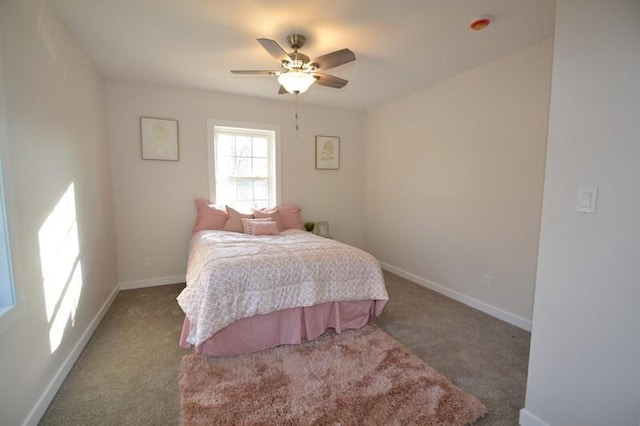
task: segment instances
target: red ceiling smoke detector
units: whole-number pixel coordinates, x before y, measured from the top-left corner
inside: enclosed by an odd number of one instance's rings
[[[474,20],[470,25],[469,27],[473,30],[474,30],[478,31],[483,29],[489,25],[491,21],[489,18],[482,18],[480,19]]]

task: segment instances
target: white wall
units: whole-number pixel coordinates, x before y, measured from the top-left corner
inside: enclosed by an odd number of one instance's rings
[[[529,328],[532,309],[545,154],[552,51],[552,41],[548,40],[486,64],[370,111],[367,115],[367,140],[365,186],[365,247],[391,270],[525,328]],[[484,275],[492,275],[491,288],[483,286]]]
[[[104,79],[49,8],[46,1],[0,1],[0,102],[5,108],[0,123],[7,124],[0,133],[0,152],[3,164],[9,229],[18,302],[16,317],[0,334],[0,423],[4,425],[36,424],[115,294],[117,282],[117,270],[108,155]]]
[[[617,0],[606,2],[594,0],[557,0],[557,6],[553,76],[547,161],[530,359],[525,410],[521,414],[521,425],[640,425],[640,59],[640,3],[636,0]],[[576,213],[576,190],[583,186],[598,186],[599,194],[596,214]]]
[[[296,138],[294,117],[295,107],[292,96],[286,95],[286,101],[272,101],[203,91],[147,85],[120,81],[107,81],[108,126],[113,180],[120,284],[130,287],[180,281],[184,278],[189,239],[195,218],[194,197],[208,198],[207,132],[206,123],[208,119],[261,123],[281,126],[281,140],[282,202],[301,206],[303,220],[329,220],[333,237],[350,244],[362,247],[362,193],[363,185],[364,113],[354,111],[324,108],[300,104],[300,132]],[[179,138],[180,160],[176,162],[141,160],[139,116],[170,118],[179,120]],[[315,135],[339,136],[341,141],[341,162],[339,171],[315,170],[314,159]],[[143,268],[144,257],[151,258],[151,268]]]

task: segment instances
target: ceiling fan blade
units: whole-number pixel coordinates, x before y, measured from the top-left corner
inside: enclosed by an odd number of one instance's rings
[[[236,74],[247,74],[252,75],[250,74],[270,75],[277,75],[281,72],[279,71],[265,70],[231,70],[231,73]]]
[[[290,93],[283,87],[285,86],[280,85],[278,92],[278,94],[285,94]]]
[[[355,60],[356,58],[354,53],[350,50],[345,48],[319,57],[312,60],[311,62],[316,64],[318,68],[324,70],[339,66]]]
[[[279,44],[275,41],[270,39],[262,38],[258,38],[257,40],[266,51],[275,59],[280,63],[285,62],[289,62],[292,60],[289,56]]]
[[[313,73],[314,77],[316,77],[316,82],[317,84],[334,88],[341,88],[345,86],[349,81],[332,75],[320,73]]]

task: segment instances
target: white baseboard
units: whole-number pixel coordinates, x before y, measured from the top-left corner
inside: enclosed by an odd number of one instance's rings
[[[524,408],[520,410],[519,423],[520,426],[549,426],[549,424],[545,422],[525,409]]]
[[[386,270],[411,281],[444,295],[450,298],[488,314],[527,331],[531,331],[531,321],[463,294],[436,283],[430,281],[411,273],[380,261],[381,267]]]
[[[37,425],[72,368],[97,327],[112,304],[120,290],[119,286],[116,286],[92,320],[87,328],[64,361],[49,384],[45,389],[23,423],[23,426]]]
[[[160,277],[142,280],[126,281],[119,283],[120,290],[128,290],[149,287],[159,286],[171,284],[185,283],[185,275],[174,275],[176,276]]]

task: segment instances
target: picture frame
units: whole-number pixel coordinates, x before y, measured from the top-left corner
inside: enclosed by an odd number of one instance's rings
[[[318,170],[338,170],[340,165],[340,141],[339,137],[331,136],[325,136],[317,135],[315,142],[315,168]]]
[[[179,161],[178,120],[150,117],[140,117],[140,118],[141,144],[141,155],[143,160]]]
[[[328,221],[320,221],[315,223],[315,227],[316,233],[319,236],[326,238],[331,238],[330,230]]]

